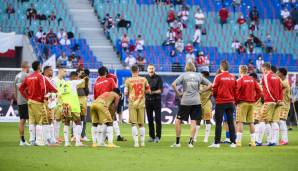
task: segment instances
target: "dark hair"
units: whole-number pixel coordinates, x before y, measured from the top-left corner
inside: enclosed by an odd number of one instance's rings
[[[287,74],[287,70],[284,68],[279,68],[278,71],[284,76],[288,75]]]
[[[210,75],[211,74],[207,71],[201,71],[201,74],[206,78],[208,78]]]
[[[70,74],[70,77],[78,76],[78,73],[74,71],[73,70]]]
[[[43,68],[43,72],[44,72],[52,67],[50,66],[46,66]]]
[[[101,76],[105,76],[107,74],[108,70],[105,66],[103,66],[98,69],[98,74]]]
[[[276,73],[277,71],[277,67],[275,66],[271,66],[271,69],[273,73]]]
[[[90,70],[88,69],[84,69],[84,73],[88,76],[90,75]]]
[[[120,96],[121,96],[121,92],[120,89],[116,88],[115,87],[112,91],[119,95]]]
[[[133,65],[131,68],[132,73],[135,73],[139,71],[139,69],[137,65]]]
[[[34,71],[37,71],[39,69],[40,63],[39,61],[35,61],[32,63],[32,67]]]
[[[223,71],[228,71],[229,69],[229,65],[227,61],[226,60],[223,60],[222,62],[221,60],[220,67]]]
[[[256,80],[258,80],[258,75],[255,73],[251,73],[248,75]]]

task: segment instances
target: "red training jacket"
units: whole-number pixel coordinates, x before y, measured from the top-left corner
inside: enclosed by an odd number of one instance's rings
[[[215,77],[212,89],[212,93],[216,100],[216,104],[233,103],[235,103],[236,87],[237,82],[236,81],[235,76],[230,74],[230,73],[226,71],[219,74]]]
[[[251,77],[247,75],[245,75],[237,80],[236,98],[236,102],[240,102],[240,101],[252,103],[256,102],[262,95],[262,92],[256,80]]]
[[[112,78],[116,85],[117,88],[118,86],[118,80],[116,75],[111,73],[108,73],[106,77],[108,78]]]
[[[116,85],[113,79],[111,78],[102,77],[98,77],[94,84],[94,100],[103,93],[112,91],[115,87],[116,89]]]
[[[271,71],[269,72],[264,74],[262,80],[263,93],[264,97],[264,102],[278,102],[283,100],[282,83],[279,77],[272,72]],[[266,83],[267,81],[268,87],[267,89]],[[269,88],[270,94],[268,91]]]
[[[25,78],[25,79],[19,88],[20,93],[27,99],[28,99],[40,102],[44,102],[44,98],[46,94],[51,92],[56,94],[57,90],[53,84],[45,77],[40,73],[38,72],[34,72]]]

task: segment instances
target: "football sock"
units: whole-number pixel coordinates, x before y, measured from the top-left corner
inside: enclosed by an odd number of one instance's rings
[[[107,126],[107,132],[108,142],[109,144],[113,144],[113,126]]]
[[[144,143],[145,141],[145,127],[141,127],[140,130],[140,137],[141,143]]]
[[[93,126],[91,126],[91,130],[92,140],[93,144],[95,144],[97,140],[97,137],[98,131],[97,127]]]
[[[48,143],[49,135],[49,127],[48,126],[50,125],[42,125],[42,131],[43,137],[43,141],[46,145]]]
[[[271,141],[271,133],[272,135],[271,125],[270,124],[266,124],[265,127],[265,132],[267,140],[267,143],[270,143]]]
[[[226,131],[226,139],[230,139],[230,132],[228,131]]]
[[[76,139],[76,144],[80,144],[81,143],[80,138],[81,138],[82,126],[80,125],[74,125],[74,135]]]
[[[69,126],[65,125],[64,126],[63,130],[64,134],[64,140],[65,142],[69,142]]]
[[[135,144],[138,144],[138,130],[136,126],[132,126],[132,136]]]
[[[211,124],[206,124],[205,133],[205,135],[204,140],[208,140],[209,134],[210,136],[211,128]]]
[[[199,132],[200,126],[201,125],[197,125],[196,127],[196,131],[194,137],[195,141],[196,140]]]
[[[55,121],[54,123],[54,127],[55,133],[54,131],[55,137],[57,140],[59,138],[60,128],[61,122],[59,121]]]
[[[250,137],[251,135],[251,142],[255,142],[255,133],[251,133]]]
[[[98,125],[97,128],[97,133],[98,131],[97,138],[97,143],[99,144],[103,144],[104,140],[103,139],[103,125]]]
[[[180,137],[176,137],[176,144],[180,144]]]
[[[285,142],[288,142],[288,131],[286,123],[286,121],[282,120],[280,120],[279,123],[281,135],[281,140]]]
[[[24,136],[21,136],[20,138],[22,142],[25,142],[25,140]]]
[[[272,143],[276,143],[277,144],[278,143],[279,135],[279,126],[277,122],[273,122],[271,128],[272,135],[271,142]]]
[[[43,126],[41,125],[37,125],[36,128],[36,142],[39,143],[43,144]]]
[[[36,126],[32,124],[29,124],[29,137],[30,135],[29,139],[30,143],[31,141],[35,141],[36,137],[35,138],[36,134]]]
[[[255,141],[258,142],[259,142],[259,131],[260,133],[259,126],[261,124],[256,124],[254,125],[255,127]]]
[[[50,126],[50,137],[51,143],[56,143],[55,132],[54,126],[52,123]]]
[[[238,132],[237,133],[237,137],[236,142],[240,142],[241,144],[242,138],[242,133]]]
[[[118,121],[113,121],[113,126],[115,133],[117,137],[120,136],[120,129]]]
[[[264,136],[266,127],[265,122],[260,122],[259,127],[259,132],[258,143],[262,143],[263,137]]]

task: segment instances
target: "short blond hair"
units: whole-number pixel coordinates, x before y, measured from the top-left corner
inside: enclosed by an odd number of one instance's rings
[[[239,72],[243,74],[247,74],[248,73],[248,69],[247,65],[240,65],[239,68]]]
[[[188,72],[196,72],[196,68],[193,62],[190,62],[186,63],[185,67],[185,71]]]

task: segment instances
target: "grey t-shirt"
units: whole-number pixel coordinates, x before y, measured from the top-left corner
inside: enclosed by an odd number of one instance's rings
[[[206,85],[210,85],[211,83],[208,79],[204,78],[200,73],[192,72],[186,72],[181,75],[174,81],[177,85],[182,84],[183,88],[183,93],[181,101],[181,105],[196,105],[201,104],[200,95],[199,97],[200,84]]]
[[[27,100],[22,96],[19,90],[19,88],[25,78],[26,78],[28,74],[27,73],[22,71],[23,72],[18,73],[15,78],[14,87],[15,85],[15,92],[18,106],[19,105],[27,104]]]

